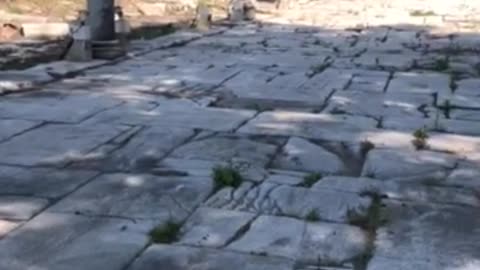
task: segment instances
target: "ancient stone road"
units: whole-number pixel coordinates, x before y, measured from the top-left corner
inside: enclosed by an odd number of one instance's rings
[[[338,29],[277,23],[238,25],[215,35],[197,37],[182,46],[159,50],[88,70],[79,75],[46,84],[39,90],[0,96],[0,269],[5,270],[155,270],[301,270],[312,269],[347,270],[480,270],[480,79],[478,72],[480,38],[470,34],[434,35],[426,28],[403,25],[377,26]],[[243,182],[237,187],[215,185],[211,172],[219,166],[232,167],[241,173]],[[151,230],[176,223],[181,227],[171,243],[152,244]],[[17,79],[49,77],[41,67]],[[8,82],[0,85],[18,90],[25,85]],[[63,65],[60,70],[48,71],[68,75]],[[157,41],[141,43],[144,49]]]

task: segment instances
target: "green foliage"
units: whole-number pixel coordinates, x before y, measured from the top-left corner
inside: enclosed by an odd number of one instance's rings
[[[302,183],[301,182],[300,186],[305,187],[311,187],[316,183],[322,178],[322,175],[319,173],[312,173],[310,174],[305,176]]]
[[[174,242],[178,240],[178,234],[180,230],[180,225],[176,223],[170,221],[157,227],[152,230],[151,230],[149,234],[152,241],[152,242],[157,243],[162,243],[166,244]]]
[[[415,149],[420,150],[427,148],[427,141],[429,137],[429,136],[425,128],[420,128],[422,129],[417,129],[413,134],[414,140],[413,138],[412,143],[415,148]]]
[[[415,17],[424,17],[433,16],[437,16],[437,14],[433,11],[430,10],[430,11],[415,10],[410,12],[410,16]]]
[[[220,167],[215,167],[213,170],[213,178],[215,185],[215,190],[218,190],[224,187],[232,187],[236,188],[240,186],[243,181],[243,178],[240,173],[236,169],[231,166],[218,166]]]

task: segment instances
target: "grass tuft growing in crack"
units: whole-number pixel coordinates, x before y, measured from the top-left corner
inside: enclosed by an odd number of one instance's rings
[[[447,58],[443,58],[441,59],[437,59],[434,64],[433,69],[433,70],[438,71],[443,71],[448,70],[450,66],[449,59]]]
[[[309,222],[316,222],[320,221],[320,217],[317,212],[313,209],[306,215],[305,220]]]
[[[168,244],[174,242],[178,240],[178,236],[180,229],[180,224],[170,221],[168,221],[168,222],[157,227],[151,230],[149,234],[151,239],[153,243],[159,243]]]
[[[224,187],[231,187],[238,188],[241,184],[243,182],[243,178],[238,170],[232,166],[218,166],[213,169],[213,174],[212,172],[215,188],[215,190],[218,190]]]
[[[382,201],[381,203],[382,196],[374,191],[368,191],[361,194],[363,196],[371,197],[372,201],[365,215],[359,215],[358,213],[350,211],[348,214],[349,224],[360,227],[366,231],[367,235],[368,244],[365,253],[361,255],[354,260],[355,269],[366,269],[369,262],[373,255],[375,248],[376,232],[378,228],[385,225],[387,221],[382,217]]]
[[[429,136],[426,130],[426,128],[420,128],[422,129],[417,129],[413,134],[414,139],[411,141],[416,150],[422,150],[427,148],[428,146],[427,139],[428,141]]]
[[[311,187],[320,180],[321,180],[322,176],[322,174],[315,172],[316,173],[311,173],[307,175],[304,177],[302,182],[300,185],[301,187],[305,187],[309,188]]]

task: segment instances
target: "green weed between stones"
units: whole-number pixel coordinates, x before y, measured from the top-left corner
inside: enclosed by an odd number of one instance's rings
[[[174,242],[178,240],[178,236],[180,229],[181,225],[174,222],[170,221],[157,227],[151,230],[149,234],[152,241],[152,242],[157,243],[161,243],[166,244]]]
[[[238,170],[231,166],[218,166],[213,169],[213,178],[215,186],[215,190],[218,190],[224,187],[231,187],[238,188],[241,184],[243,182],[243,178],[239,172],[238,171]]]
[[[413,138],[412,143],[416,150],[421,150],[426,149],[428,145],[427,142],[429,136],[425,128],[420,128],[422,129],[417,129],[413,134],[414,140]]]
[[[303,178],[303,182],[300,185],[300,186],[309,188],[313,186],[316,183],[322,178],[322,175],[319,173],[312,173],[307,175]]]

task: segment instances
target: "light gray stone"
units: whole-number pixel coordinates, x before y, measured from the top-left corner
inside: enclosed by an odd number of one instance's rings
[[[54,270],[73,269],[77,270],[86,269],[99,269],[118,270],[132,260],[141,251],[148,241],[146,234],[149,229],[144,224],[118,219],[85,217],[77,215],[42,213],[20,228],[9,234],[0,243],[0,268],[12,270],[39,269],[50,269]]]
[[[91,215],[118,216],[134,219],[151,219],[158,222],[177,221],[182,221],[193,211],[195,207],[205,200],[212,190],[213,184],[211,178],[189,177],[159,177],[148,175],[116,174],[107,174],[96,179],[78,190],[48,210],[52,212],[71,213],[79,213]]]
[[[72,161],[83,157],[98,147],[124,132],[128,127],[100,125],[79,125],[75,126],[69,125],[58,125],[50,124],[18,136],[0,145],[0,152],[3,153],[0,157],[0,163],[6,164],[32,166],[37,165],[46,165],[63,166]]]
[[[3,119],[5,120],[0,120],[0,142],[5,140],[11,137],[26,131],[35,127],[39,125],[41,123],[37,122],[22,120],[15,120]]]
[[[307,174],[307,173],[298,172],[296,171],[291,171],[279,170],[273,169],[275,170],[270,170],[270,174],[268,176],[265,180],[266,183],[272,183],[284,185],[297,186],[302,183],[304,178]]]
[[[169,152],[186,141],[194,135],[194,131],[190,129],[171,127],[154,127],[145,128],[132,134],[128,134],[125,138],[119,139],[115,146],[122,145],[119,149],[110,154],[106,153],[104,156],[88,158],[82,162],[82,166],[86,166],[96,168],[102,170],[133,170],[137,171],[141,170],[145,171],[155,167],[161,158],[165,157]]]
[[[112,123],[136,125],[152,125],[176,127],[191,128],[199,128],[207,130],[220,131],[232,131],[247,120],[251,118],[255,115],[255,111],[212,108],[205,108],[191,101],[180,100],[158,101],[159,105],[155,110],[125,110],[122,108],[110,110],[101,113],[90,119],[88,123]]]
[[[367,269],[371,270],[390,269],[399,270],[414,269],[475,269],[479,267],[479,252],[478,225],[480,221],[477,209],[468,207],[403,204],[389,201],[385,210],[388,220],[388,225],[377,232],[376,244],[376,251]]]
[[[312,190],[305,188],[282,185],[278,185],[271,182],[267,182],[258,186],[253,186],[249,184],[242,185],[238,190],[225,189],[216,194],[207,201],[206,205],[210,207],[232,210],[252,212],[254,213],[276,215],[284,215],[302,218],[306,218],[310,213],[315,212],[321,221],[340,222],[345,223],[349,221],[350,214],[355,213],[360,215],[365,214],[370,204],[370,199],[356,194],[331,190]]]
[[[405,72],[401,72],[399,73],[395,73],[392,80],[390,82],[388,87],[387,92],[414,93],[423,94],[434,94],[432,93],[445,94],[450,93],[450,76],[445,74],[437,73],[427,73]]]
[[[260,256],[255,256],[225,251],[221,251],[209,249],[203,249],[187,247],[162,245],[153,245],[146,250],[132,266],[128,270],[156,270],[160,266],[170,270],[223,270],[227,268],[234,270],[289,270],[293,268],[293,262],[285,259]]]
[[[59,77],[71,75],[81,71],[99,66],[108,62],[101,60],[90,60],[87,62],[79,62],[61,61],[49,62],[51,63],[37,65],[27,70],[30,71],[38,71],[38,72],[42,71],[48,74],[53,77]]]
[[[295,259],[297,256],[301,245],[302,237],[305,231],[305,222],[291,218],[281,217],[261,216],[255,220],[243,237],[236,241],[230,244],[227,248],[229,250],[244,252],[254,254],[258,254],[284,257],[290,259]]]
[[[182,228],[182,236],[180,239],[180,243],[190,245],[210,247],[222,247],[235,237],[235,235],[247,226],[251,220],[255,217],[254,214],[242,212],[222,210],[221,209],[199,208],[195,212],[188,220]]]
[[[43,83],[50,82],[52,79],[47,73],[39,72],[13,71],[0,71],[0,94],[11,92],[19,91],[33,88]]]
[[[79,186],[93,178],[98,173],[91,171],[69,170],[59,170],[35,168],[25,168],[4,166],[0,166],[0,186],[2,187],[0,194],[11,194],[23,196],[37,196],[39,197],[58,198],[72,191]]]
[[[456,163],[456,157],[448,154],[425,151],[393,150],[389,149],[375,149],[370,151],[362,171],[362,176],[382,179],[386,179],[405,176],[409,176],[432,172],[436,171],[440,171],[453,168]]]
[[[355,259],[367,252],[368,242],[367,234],[359,228],[347,225],[315,222],[307,222],[299,254],[298,261],[302,263],[313,265],[348,265]]]
[[[264,168],[252,163],[251,162],[233,159],[232,161],[219,161],[199,160],[187,159],[165,158],[156,167],[151,170],[151,173],[158,175],[167,175],[173,173],[183,174],[193,176],[208,177],[212,176],[213,169],[219,166],[232,166],[246,179],[256,182],[262,182],[269,173]]]
[[[315,139],[320,139],[338,141],[363,141],[365,138],[364,134],[369,131],[374,130],[377,124],[375,120],[365,117],[340,115],[318,114],[303,113],[288,111],[276,111],[272,112],[266,112],[262,113],[238,130],[242,133],[268,135],[277,135],[305,137]]]
[[[42,97],[41,93],[34,93],[29,95],[7,98],[0,101],[0,114],[5,117],[29,120],[46,121],[72,123],[77,123],[99,112],[120,104],[122,100],[117,100],[113,98],[94,94],[74,95],[66,95],[56,92],[50,92],[51,96],[46,93]]]
[[[343,163],[339,157],[319,146],[301,138],[292,137],[283,148],[281,153],[274,162],[274,167],[289,170],[306,171],[323,173],[328,174],[340,174],[344,169]]]
[[[366,92],[383,93],[387,83],[389,76],[390,76],[388,72],[380,71],[360,70],[355,73],[350,84],[347,89],[349,90]]]
[[[274,145],[255,141],[239,137],[223,137],[215,137],[202,139],[190,142],[176,149],[169,157],[180,159],[208,160],[212,161],[227,162],[233,160],[247,162],[255,165],[261,167],[267,164],[267,163],[275,153],[277,147]]]
[[[29,219],[36,214],[45,208],[49,204],[48,200],[44,199],[30,197],[10,196],[0,196],[0,218],[4,219],[15,220],[25,220]]]

